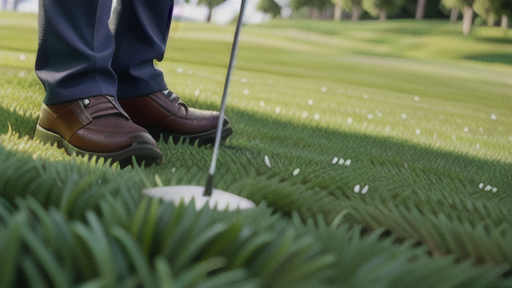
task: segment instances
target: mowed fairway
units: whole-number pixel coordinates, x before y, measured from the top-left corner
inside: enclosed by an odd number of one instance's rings
[[[94,279],[94,272],[58,272],[45,268],[60,260],[37,261],[37,248],[45,247],[49,255],[63,253],[50,239],[51,231],[43,215],[63,218],[57,222],[82,236],[79,227],[103,227],[113,243],[127,244],[126,235],[141,250],[150,270],[163,277],[159,260],[165,261],[178,278],[193,270],[200,277],[190,287],[230,272],[226,285],[245,281],[254,287],[431,287],[506,287],[511,284],[512,238],[512,32],[495,27],[475,27],[471,36],[463,38],[460,25],[442,21],[367,21],[358,23],[296,20],[276,20],[265,24],[243,27],[236,67],[232,77],[227,112],[235,132],[220,150],[215,187],[249,198],[260,205],[256,210],[232,213],[175,209],[161,202],[153,202],[139,193],[145,187],[205,183],[212,147],[198,147],[184,144],[158,143],[166,158],[160,166],[123,169],[68,156],[61,150],[32,139],[44,91],[33,70],[37,45],[37,19],[35,15],[0,13],[0,210],[0,251],[7,251],[19,238],[28,243],[11,250],[9,261],[14,270],[27,275],[33,265],[49,283],[55,283],[58,273],[70,273],[69,282]],[[165,60],[157,65],[165,73],[169,88],[194,108],[219,109],[235,25],[221,26],[176,21],[172,27]],[[24,221],[19,214],[46,228],[30,237],[12,228]],[[139,285],[150,287],[140,267],[126,270]],[[185,228],[193,232],[177,237],[179,221],[163,224],[187,216],[190,220]],[[25,283],[13,276],[1,283],[11,285]],[[252,249],[248,239],[249,234],[262,241]],[[225,257],[225,264],[211,264],[211,257]],[[228,227],[217,234],[208,229],[222,224]],[[24,252],[34,256],[35,263],[26,264]],[[205,252],[201,243],[212,243],[213,247]],[[184,257],[180,252],[180,245],[190,248]],[[233,276],[236,269],[244,269],[244,276]],[[204,229],[214,234],[199,238]],[[113,248],[91,246],[90,251]],[[90,260],[92,266],[101,264],[100,259]],[[40,239],[39,246],[25,239]],[[117,272],[122,265],[112,259]],[[171,250],[183,257],[169,257]]]

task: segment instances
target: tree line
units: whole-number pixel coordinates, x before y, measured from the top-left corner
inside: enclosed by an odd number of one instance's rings
[[[260,0],[259,9],[276,17],[287,18],[300,11],[310,11],[306,17],[317,19],[330,19],[334,21],[346,20],[357,21],[361,19],[376,18],[383,21],[389,18],[412,18],[419,20],[426,18],[449,18],[451,22],[456,22],[462,13],[463,29],[463,34],[468,35],[473,24],[481,24],[486,23],[490,26],[500,23],[503,29],[508,29],[509,20],[512,16],[512,0]],[[209,0],[200,0],[205,3]]]

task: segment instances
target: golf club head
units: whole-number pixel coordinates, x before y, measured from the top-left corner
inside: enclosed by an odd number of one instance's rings
[[[189,204],[192,199],[195,201],[196,210],[200,210],[204,205],[208,204],[211,209],[216,209],[220,211],[225,210],[233,211],[234,210],[243,210],[257,207],[252,201],[234,194],[218,189],[213,189],[211,196],[203,196],[205,186],[167,186],[165,187],[156,187],[143,190],[143,194],[153,197],[160,198],[168,202],[172,202],[178,205],[182,202],[185,204]]]

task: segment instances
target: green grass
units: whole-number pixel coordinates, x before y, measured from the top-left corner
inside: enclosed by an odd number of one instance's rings
[[[44,282],[51,286],[85,283],[95,286],[162,286],[169,281],[178,287],[220,286],[275,287],[423,287],[504,287],[511,284],[512,246],[512,97],[511,34],[498,28],[476,27],[470,37],[462,37],[460,26],[441,21],[340,22],[291,20],[244,27],[228,102],[228,112],[235,132],[221,149],[215,186],[248,198],[261,205],[256,209],[232,214],[210,211],[195,212],[188,207],[177,208],[143,197],[139,192],[147,186],[186,184],[204,185],[211,155],[211,148],[158,143],[166,158],[160,166],[122,169],[67,156],[63,151],[32,139],[44,92],[33,71],[37,42],[37,24],[35,15],[0,13],[0,174],[0,252],[12,251],[7,261],[16,273],[0,284],[11,285]],[[192,23],[174,23],[165,59],[160,64],[170,88],[194,107],[218,110],[234,28]],[[67,245],[57,245],[56,235],[68,235]],[[350,165],[332,164],[334,158],[352,161]],[[353,193],[357,184],[361,191],[368,184],[367,194]],[[273,166],[267,168],[263,157],[268,156]]]

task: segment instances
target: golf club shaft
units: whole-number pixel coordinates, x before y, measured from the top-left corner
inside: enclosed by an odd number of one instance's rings
[[[238,42],[240,31],[242,24],[244,12],[245,12],[246,0],[241,0],[240,14],[238,19],[233,42],[225,83],[224,88],[220,110],[219,120],[217,126],[216,136],[215,141],[212,159],[207,182],[205,187],[204,196],[211,196],[212,191],[213,187],[213,181],[215,173],[216,167],[217,157],[221,139],[221,135],[223,127],[224,118],[228,92],[232,70],[234,66],[238,49]]]

